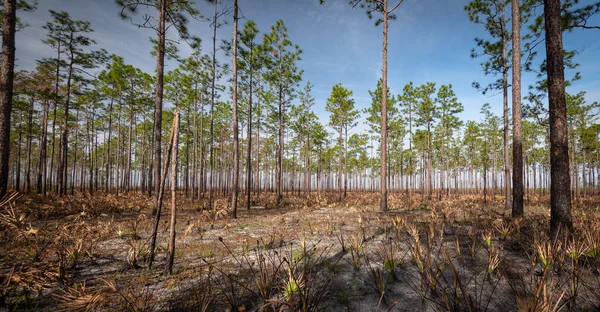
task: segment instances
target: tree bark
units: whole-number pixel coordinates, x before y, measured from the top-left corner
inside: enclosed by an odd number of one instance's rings
[[[176,227],[176,201],[177,179],[178,146],[179,140],[179,111],[177,110],[175,114],[173,123],[174,133],[172,141],[170,145],[171,153],[171,208],[170,231],[167,260],[165,271],[166,275],[171,275],[174,259],[175,252],[176,232],[175,225]],[[164,172],[166,175],[166,167]],[[158,221],[158,214],[157,219]]]
[[[66,99],[64,107],[64,116],[63,127],[61,135],[61,147],[57,173],[58,195],[61,196],[66,194],[67,190],[67,181],[68,147],[68,122],[70,103],[70,95],[72,78],[73,70],[73,56],[71,53],[71,59],[68,67],[66,93]]]
[[[283,105],[284,107],[283,98],[283,84],[282,77],[283,73],[282,64],[283,60],[281,57],[282,53],[279,51],[280,60],[279,61],[279,93],[278,100],[279,98],[278,113],[279,118],[278,133],[277,162],[277,170],[276,201],[276,205],[279,206],[281,202],[282,197],[283,179],[283,156],[284,134],[284,116]]]
[[[44,102],[42,119],[41,124],[42,128],[41,131],[39,157],[39,161],[37,177],[37,194],[41,194],[46,195],[46,186],[47,170],[47,130],[48,120],[49,104],[48,99],[45,99]]]
[[[549,104],[550,126],[550,137],[551,191],[551,213],[550,232],[553,239],[559,236],[563,236],[570,232],[572,225],[569,166],[566,100],[564,74],[563,51],[561,20],[561,5],[560,0],[544,0],[545,30]]]
[[[4,0],[4,13],[2,29],[2,64],[0,70],[0,199],[6,194],[8,188],[9,170],[10,140],[11,118],[13,95],[14,65],[15,65],[15,43],[16,21],[16,0]]]
[[[154,255],[156,247],[156,240],[158,231],[158,227],[160,222],[160,217],[162,206],[162,202],[165,186],[166,178],[166,174],[161,177],[159,190],[156,194],[155,205],[156,213],[154,226],[150,241],[148,261],[148,268],[151,269],[154,258]],[[178,126],[179,118],[179,112],[177,111],[174,117],[169,140],[169,144],[167,148],[167,154],[164,160],[164,164],[163,168],[165,173],[167,172],[169,164],[170,164],[171,156],[174,145],[175,134],[176,130],[176,126]]]
[[[31,96],[30,101],[30,106],[28,110],[27,134],[27,140],[26,144],[27,156],[26,164],[25,191],[29,194],[31,187],[31,167],[32,145],[32,123],[34,107],[34,98],[35,97]]]
[[[209,155],[210,176],[208,184],[209,192],[208,208],[212,210],[213,206],[214,192],[213,188],[214,174],[214,117],[215,95],[216,71],[216,48],[217,20],[218,15],[217,14],[218,1],[214,3],[213,31],[212,69],[211,86],[211,97],[210,120],[210,157]]]
[[[239,135],[237,103],[237,41],[238,33],[237,35],[238,25],[238,0],[234,0],[234,15],[233,38],[233,45],[232,62],[233,76],[232,91],[233,95],[232,99],[233,111],[233,172],[232,199],[232,214],[233,218],[237,218],[237,204],[238,200],[239,178]]]
[[[342,202],[343,192],[343,187],[342,183],[343,177],[343,125],[342,112],[340,108],[340,112],[338,117],[339,119],[339,135],[338,140],[339,144],[338,157],[339,161],[338,166],[338,174],[337,178],[338,190],[338,202]]]
[[[387,162],[387,149],[386,151],[387,143],[387,48],[388,42],[387,38],[388,32],[388,10],[387,6],[388,2],[387,0],[383,0],[383,33],[382,56],[383,61],[382,72],[382,83],[381,132],[381,155],[380,178],[380,210],[386,212],[388,209],[387,203],[388,195],[386,174]]]
[[[510,173],[509,140],[508,117],[508,59],[507,55],[508,45],[508,39],[505,22],[505,8],[503,3],[502,6],[502,21],[501,25],[502,39],[502,64],[503,76],[502,80],[503,96],[503,149],[504,163],[505,207],[507,209],[512,209],[510,180]]]
[[[523,168],[522,135],[522,128],[521,89],[521,67],[520,34],[520,15],[519,0],[512,0],[512,40],[513,44],[512,57],[512,96],[513,150],[513,174],[512,178],[513,186],[513,190],[512,217],[514,218],[523,216]]]
[[[153,213],[157,213],[157,209],[158,193],[160,189],[161,180],[161,155],[162,115],[163,89],[164,83],[164,69],[165,47],[166,32],[165,28],[166,8],[167,0],[159,0],[159,20],[157,32],[158,37],[157,48],[156,71],[156,77],[155,96],[153,141],[154,155],[153,163],[154,175],[153,179],[154,183],[155,201]]]
[[[249,103],[247,125],[247,137],[248,143],[247,143],[246,166],[246,209],[250,210],[251,206],[252,177],[252,163],[251,159],[252,151],[252,120],[253,98],[253,69],[251,63],[250,67],[249,88]],[[253,45],[250,48],[250,60],[253,61]]]

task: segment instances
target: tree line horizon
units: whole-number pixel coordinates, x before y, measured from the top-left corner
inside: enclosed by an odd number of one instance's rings
[[[600,128],[597,102],[588,103],[585,92],[567,93],[564,88],[581,77],[578,73],[564,80],[564,68],[577,69],[575,51],[563,51],[562,36],[575,29],[599,29],[586,23],[600,8],[600,3],[582,6],[573,0],[518,1],[472,0],[464,9],[469,20],[488,32],[485,38],[476,38],[471,56],[479,61],[484,73],[494,79],[488,84],[472,83],[482,93],[497,92],[503,96],[503,116],[494,115],[489,104],[482,104],[480,121],[462,120],[457,116],[465,109],[450,84],[424,83],[418,86],[409,81],[401,90],[390,90],[387,84],[387,57],[388,29],[403,1],[379,0],[351,0],[350,5],[366,11],[377,27],[383,26],[382,76],[370,92],[372,106],[357,110],[352,91],[338,82],[324,105],[330,120],[323,125],[312,109],[316,104],[310,81],[304,82],[298,64],[303,52],[291,39],[283,19],[261,32],[255,22],[247,18],[238,30],[238,1],[208,0],[214,11],[200,13],[191,0],[116,0],[125,27],[128,22],[151,31],[157,70],[150,75],[97,45],[90,22],[71,18],[67,11],[50,10],[51,20],[44,25],[48,37],[42,40],[55,53],[37,61],[36,69],[14,71],[14,43],[23,25],[16,16],[35,9],[36,1],[4,0],[2,10],[3,37],[0,134],[0,189],[3,196],[10,188],[20,192],[65,195],[80,192],[142,193],[154,197],[156,209],[161,178],[168,174],[162,155],[167,153],[172,120],[178,111],[178,143],[174,147],[178,175],[176,185],[186,197],[200,201],[205,209],[213,209],[216,196],[231,196],[232,217],[241,205],[250,210],[253,199],[261,192],[274,192],[277,206],[286,195],[310,196],[321,192],[336,192],[339,202],[351,191],[380,191],[380,210],[387,211],[388,190],[439,200],[452,194],[483,193],[483,197],[501,195],[514,218],[523,215],[524,196],[551,194],[552,234],[570,227],[571,199],[600,193]],[[198,39],[186,27],[190,19],[208,21],[213,37]],[[234,29],[231,40],[216,41],[220,27],[233,16]],[[522,96],[521,71],[536,72],[538,79]],[[177,54],[180,45],[189,45],[193,52],[185,58]],[[165,72],[165,57],[177,60],[177,68]],[[365,116],[366,131],[355,132],[359,116]],[[231,57],[231,64],[219,62],[219,56]],[[327,1],[320,0],[323,10],[327,10]]]

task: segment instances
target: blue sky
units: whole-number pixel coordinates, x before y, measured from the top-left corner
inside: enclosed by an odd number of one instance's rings
[[[376,27],[362,9],[349,7],[347,0],[329,0],[321,6],[318,0],[240,0],[239,4],[244,20],[255,20],[260,30],[266,33],[278,19],[284,19],[292,42],[299,45],[304,52],[299,67],[304,70],[303,81],[309,80],[314,84],[315,110],[325,124],[328,120],[325,103],[333,85],[340,82],[353,91],[357,107],[364,108],[370,105],[369,90],[373,90],[381,74],[381,54],[382,26]],[[392,93],[396,95],[409,80],[416,84],[432,81],[439,85],[451,83],[465,111],[460,117],[465,120],[480,120],[479,111],[483,103],[490,103],[494,113],[501,115],[502,97],[479,94],[471,85],[474,80],[485,84],[495,78],[483,76],[480,65],[481,59],[471,59],[470,50],[475,46],[473,38],[486,36],[482,26],[470,23],[463,8],[468,0],[405,0],[396,12],[397,20],[390,22],[388,56],[388,81]],[[154,72],[155,62],[150,53],[151,47],[148,38],[153,34],[119,18],[119,9],[113,0],[42,0],[36,12],[20,12],[21,18],[30,26],[17,34],[17,66],[21,69],[32,69],[37,59],[53,56],[52,50],[40,41],[46,37],[46,30],[41,27],[50,20],[49,9],[68,11],[74,19],[89,20],[95,32],[91,35],[98,42],[98,46],[124,57],[125,61],[150,73]],[[582,66],[578,69],[584,78],[571,87],[568,92],[587,91],[588,102],[600,101],[600,30],[576,30],[564,35],[565,48],[579,50],[576,60]],[[189,26],[190,32],[203,39],[203,49],[209,52],[212,33],[208,22],[192,21]],[[220,39],[231,39],[231,22],[218,30]],[[197,7],[207,16],[213,9],[203,0],[197,0]],[[523,89],[536,80],[531,74],[524,74]],[[183,43],[180,47],[180,55],[187,56],[190,51]],[[178,65],[168,61],[166,71]],[[595,17],[592,24],[600,25],[600,17]],[[222,62],[230,62],[230,58],[221,55]],[[225,5],[232,5],[233,0],[224,0]],[[357,130],[365,128],[362,123]]]

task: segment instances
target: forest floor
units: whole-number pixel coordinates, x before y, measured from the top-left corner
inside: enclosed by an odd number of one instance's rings
[[[490,196],[485,204],[481,195],[449,195],[438,201],[436,194],[431,201],[414,194],[409,206],[407,194],[390,193],[390,212],[378,212],[378,193],[351,193],[340,203],[335,203],[336,193],[309,198],[287,195],[280,208],[274,208],[272,194],[260,195],[251,210],[238,209],[238,219],[231,219],[226,210],[227,198],[217,198],[214,211],[203,210],[197,203],[184,198],[178,201],[176,230],[177,238],[173,275],[165,274],[170,209],[164,208],[158,232],[157,253],[152,269],[147,264],[149,242],[154,223],[151,199],[143,195],[97,194],[64,197],[17,195],[4,201],[0,209],[0,310],[89,311],[479,311],[515,311],[600,310],[600,201],[598,197],[583,198],[574,204],[575,231],[572,238],[563,242],[548,240],[549,198],[528,195],[524,218],[512,221],[501,196]]]

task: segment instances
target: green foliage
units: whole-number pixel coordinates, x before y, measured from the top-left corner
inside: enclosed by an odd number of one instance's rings
[[[484,74],[493,76],[507,73],[510,67],[509,61],[507,57],[508,43],[510,40],[510,34],[507,25],[509,18],[505,14],[508,4],[506,0],[473,0],[464,7],[471,22],[482,25],[491,39],[475,38],[476,45],[479,50],[471,49],[471,58],[485,57],[486,58],[481,64]],[[503,89],[503,79],[498,79],[483,87],[477,82],[473,82],[474,87],[481,90],[484,94],[490,91]]]
[[[16,0],[16,10],[19,11],[31,12],[37,9],[38,0]],[[0,31],[2,31],[3,24],[4,18],[4,0],[0,4]],[[17,32],[18,31],[23,29],[29,25],[22,22],[17,13],[16,28]]]
[[[371,102],[371,106],[363,110],[363,113],[367,114],[366,118],[366,122],[370,129],[369,131],[374,134],[380,133],[381,125],[381,106],[382,98],[381,96],[383,92],[382,89],[382,81],[380,78],[377,83],[377,88],[373,91],[368,90],[372,100]],[[396,106],[397,102],[397,98],[391,95],[390,87],[387,90],[387,102],[388,124],[388,135],[390,130],[389,128],[391,124],[393,124],[395,119],[399,118],[398,114],[398,110]]]
[[[427,83],[417,87],[415,91],[418,102],[415,113],[416,113],[416,117],[415,121],[418,126],[425,126],[429,129],[434,120],[438,118],[439,114],[439,109],[434,96],[436,92],[436,88],[435,83],[431,82]]]
[[[120,17],[125,20],[128,20],[135,25],[141,28],[145,28],[152,29],[158,32],[158,16],[146,15],[153,11],[160,12],[164,4],[165,11],[165,28],[174,28],[182,39],[193,40],[197,39],[190,35],[187,26],[190,17],[197,19],[201,19],[201,14],[195,7],[195,1],[185,0],[115,0],[116,4],[120,7]],[[140,22],[135,22],[132,17],[141,11],[145,14]]]
[[[343,87],[341,83],[339,83],[333,86],[330,96],[326,103],[326,110],[331,113],[329,125],[337,129],[343,129],[350,126],[351,128],[358,116],[358,112],[354,107],[354,101],[352,98],[353,92]],[[341,132],[343,130],[337,130]]]

